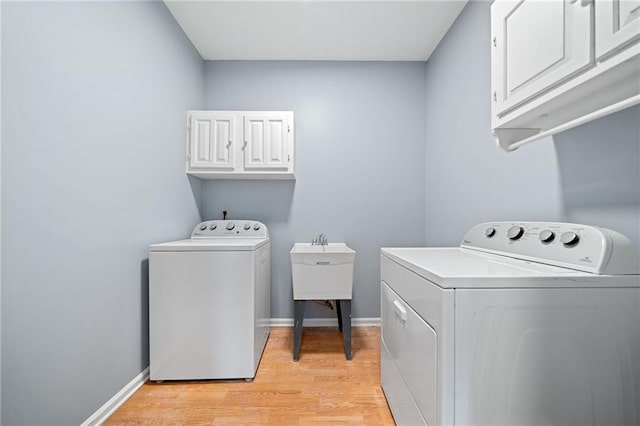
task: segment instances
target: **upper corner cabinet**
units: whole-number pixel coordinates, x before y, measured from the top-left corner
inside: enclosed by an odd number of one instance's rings
[[[492,129],[499,146],[507,150],[513,150],[524,144],[568,129],[636,104],[640,101],[640,0],[553,0],[547,1],[525,0],[495,0],[491,7],[492,97]]]
[[[295,179],[294,170],[294,116],[292,111],[188,111],[187,173],[204,179]]]

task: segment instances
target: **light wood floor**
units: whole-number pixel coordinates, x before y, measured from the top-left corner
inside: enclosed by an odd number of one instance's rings
[[[394,425],[393,420],[380,386],[379,375],[380,343],[380,329],[376,327],[357,327],[352,329],[353,361],[345,361],[341,334],[334,328],[304,328],[303,333],[300,360],[296,364],[292,360],[293,328],[278,327],[272,329],[257,375],[252,382],[238,381],[214,381],[147,383],[110,417],[105,425],[158,425],[165,424],[195,425],[199,424],[218,425],[276,424],[280,426],[295,425]]]

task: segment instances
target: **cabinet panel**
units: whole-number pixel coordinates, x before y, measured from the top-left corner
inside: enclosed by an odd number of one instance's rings
[[[244,117],[244,136],[245,140],[244,147],[244,165],[245,169],[284,169],[288,168],[289,156],[288,152],[290,127],[286,116],[253,115]]]
[[[547,72],[553,67],[558,65],[565,58],[564,33],[564,4],[560,2],[551,2],[540,4],[529,1],[520,4],[505,20],[505,51],[506,89],[508,94],[514,93],[524,85]],[[545,31],[540,30],[542,24],[544,24]]]
[[[257,118],[254,119],[250,118],[245,118],[245,166],[258,165],[262,165],[264,162],[264,155],[265,121]]]
[[[269,161],[272,163],[286,163],[285,153],[286,149],[286,125],[284,120],[269,120],[267,123],[269,136],[268,140],[270,141],[269,148]]]
[[[611,54],[615,53],[617,49],[626,47],[630,44],[640,42],[640,0],[599,0],[595,2],[596,42],[596,53],[598,60],[604,60]]]
[[[202,168],[231,170],[234,168],[233,163],[233,152],[232,145],[235,133],[235,116],[220,116],[202,113],[191,116],[190,129],[190,152],[189,163],[192,168]]]
[[[593,65],[593,53],[591,20],[592,16],[592,6],[579,1],[547,1],[523,0],[521,1],[497,1],[492,6],[492,28],[493,38],[492,63],[495,74],[493,92],[494,115],[504,115],[517,106]]]

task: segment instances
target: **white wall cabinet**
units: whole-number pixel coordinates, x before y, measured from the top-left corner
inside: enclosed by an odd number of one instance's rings
[[[294,151],[293,112],[287,111],[188,111],[187,173],[205,179],[294,179]]]
[[[576,126],[640,102],[640,0],[594,0],[567,0],[538,1],[533,0],[496,0],[491,6],[492,32],[492,129],[499,145],[506,150],[512,150],[526,143]]]

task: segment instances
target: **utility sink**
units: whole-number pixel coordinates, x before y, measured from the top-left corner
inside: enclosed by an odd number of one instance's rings
[[[329,243],[324,245],[307,243],[296,243],[290,252],[292,267],[292,276],[294,300],[312,300],[316,299],[327,300],[352,300],[353,270],[356,252],[343,243]]]

